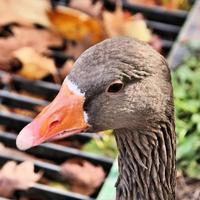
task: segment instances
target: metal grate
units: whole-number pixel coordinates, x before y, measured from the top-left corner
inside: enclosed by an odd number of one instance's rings
[[[48,179],[60,182],[64,181],[62,176],[60,172],[60,164],[71,158],[80,158],[89,161],[95,165],[102,166],[106,173],[108,173],[112,165],[113,161],[112,159],[91,154],[81,151],[77,149],[66,147],[57,144],[51,143],[47,143],[27,151],[28,154],[33,155],[39,158],[46,159],[56,164],[47,163],[49,162],[37,161],[35,162],[35,166],[36,170],[42,170],[44,173],[44,177]],[[45,100],[36,99],[14,93],[9,91],[10,88],[17,88],[18,91],[23,90],[36,94],[41,94],[47,98],[51,99],[58,92],[59,86],[54,84],[40,81],[36,82],[31,82],[24,79],[18,76],[13,76],[11,84],[7,84],[3,86],[0,91],[0,101],[2,105],[5,105],[10,108],[19,108],[23,109],[32,110],[37,106],[44,106],[49,102]],[[16,133],[32,120],[32,118],[12,113],[0,112],[0,124],[5,126],[12,131],[0,134],[0,142],[4,143],[8,147],[12,148],[16,148],[15,140],[16,138]],[[40,184],[38,184],[26,192],[28,196],[34,194],[35,199],[39,199],[39,195],[41,194],[43,199],[72,199],[76,200],[85,199],[92,199],[85,196],[67,192],[62,192]],[[89,141],[93,137],[87,133],[82,133],[84,134],[77,135],[70,138],[70,140],[74,140],[78,141],[83,144]],[[0,165],[2,165],[6,162],[10,160],[14,160],[18,162],[24,161],[14,156],[6,156],[0,155]],[[0,78],[4,77],[8,74],[0,70]]]
[[[38,107],[47,105],[55,96],[58,92],[60,86],[49,82],[39,81],[31,82],[16,75],[12,75],[12,81],[4,84],[0,85],[0,104],[4,105],[10,108],[16,108],[34,111]],[[49,163],[44,161],[35,161],[35,170],[42,170],[44,173],[44,177],[50,180],[61,182],[64,181],[60,171],[60,164],[71,158],[80,158],[89,161],[95,165],[101,165],[108,175],[113,163],[112,159],[84,152],[74,148],[66,147],[52,143],[46,143],[34,148],[28,150],[27,153],[36,157],[48,160],[53,163]],[[183,11],[170,12],[160,8],[147,8],[140,6],[130,5],[125,2],[124,1],[123,8],[133,13],[140,12],[146,17],[148,26],[152,29],[154,33],[158,34],[162,40],[163,46],[163,50],[164,56],[168,54],[187,16],[187,12]],[[94,199],[98,196],[98,192],[90,197],[70,192],[66,192],[41,184],[36,184],[35,186],[26,191],[17,191],[14,198],[18,199],[22,194],[32,199],[37,200],[43,199],[54,200],[90,200]],[[27,124],[33,119],[33,118],[13,113],[0,112],[0,125],[7,127],[6,132],[0,134],[0,141],[8,147],[16,149],[15,141],[17,133]],[[92,139],[92,134],[84,133],[79,135],[73,136],[65,140],[77,141],[83,144]],[[0,166],[10,160],[14,160],[18,163],[24,161],[14,156],[6,156],[0,155]],[[21,91],[25,91],[34,94],[38,95],[43,98],[33,98],[20,94]],[[58,61],[66,60],[67,57],[55,52],[55,56]],[[112,9],[115,5],[105,0],[105,5],[108,9]],[[2,79],[9,75],[8,72],[0,71],[0,79]],[[15,93],[12,92],[14,89]]]
[[[146,7],[138,5],[133,5],[129,4],[125,2],[123,5],[123,8],[133,13],[141,12],[147,20],[147,24],[152,31],[160,37],[162,41],[162,45],[163,53],[166,57],[167,56],[181,29],[181,28],[185,21],[188,13],[185,11],[169,11],[163,8],[155,7]]]

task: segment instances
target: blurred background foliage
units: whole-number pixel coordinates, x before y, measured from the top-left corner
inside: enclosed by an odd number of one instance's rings
[[[177,144],[177,168],[183,171],[191,177],[196,178],[200,178],[200,43],[196,42],[192,42],[188,46],[189,53],[187,57],[183,58],[182,64],[173,72],[172,77],[174,89],[174,93],[176,113],[176,122]]]

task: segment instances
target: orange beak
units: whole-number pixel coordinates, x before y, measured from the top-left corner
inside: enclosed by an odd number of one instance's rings
[[[41,113],[29,124],[22,129],[17,138],[16,142],[18,149],[25,150],[49,140],[58,139],[72,135],[78,133],[85,131],[89,126],[85,119],[83,107],[84,101],[85,100],[84,96],[80,96],[75,94],[71,91],[69,89],[66,84],[63,84],[58,94],[52,103],[51,103],[41,111]]]

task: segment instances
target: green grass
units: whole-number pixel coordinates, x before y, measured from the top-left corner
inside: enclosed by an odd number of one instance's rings
[[[200,45],[199,48],[190,45],[190,55],[184,59],[181,65],[173,72],[172,77],[174,89],[175,104],[176,112],[176,122],[177,144],[177,156],[176,154],[177,162],[177,168],[185,172],[189,176],[195,178],[200,178]]]

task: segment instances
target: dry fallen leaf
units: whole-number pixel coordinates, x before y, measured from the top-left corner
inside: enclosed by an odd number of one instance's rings
[[[26,116],[31,117],[32,117],[32,118],[36,116],[36,111],[32,111],[23,109],[8,107],[0,104],[0,112],[8,113],[12,114],[10,113],[13,113]],[[1,147],[1,143],[0,142],[0,147]],[[3,152],[0,152],[0,153],[1,154]],[[3,125],[2,126],[3,128]],[[5,128],[4,129],[5,131]],[[1,148],[0,149],[1,151]]]
[[[44,29],[37,29],[32,27],[22,26],[12,26],[11,25],[10,30],[12,33],[12,35],[8,37],[0,37],[0,69],[4,68],[4,69],[8,68],[9,71],[10,67],[10,61],[12,60],[13,56],[13,52],[23,47],[31,47],[38,52],[45,52],[49,50],[48,47],[57,46],[62,46],[63,44],[63,40],[60,36],[60,35],[54,32]]]
[[[155,6],[156,4],[156,0],[128,0],[129,3],[138,4],[139,4],[142,5],[140,4],[147,6]],[[157,2],[159,2],[158,0]]]
[[[125,35],[128,36],[133,37],[145,42],[150,42],[152,38],[152,35],[150,29],[148,29],[147,25],[144,19],[141,14],[136,14],[128,20],[127,21],[124,25],[124,27]]]
[[[91,0],[71,0],[69,4],[70,7],[76,9],[77,9],[86,13],[92,16],[96,16],[94,17],[100,16],[102,8],[103,8],[103,2],[101,1],[94,2]]]
[[[61,71],[59,71],[62,79],[63,81],[65,77],[69,74],[73,67],[74,61],[75,60],[70,59],[66,61],[63,66],[60,70]]]
[[[35,157],[28,154],[24,152],[19,151],[15,149],[4,146],[4,144],[0,143],[0,155],[6,156],[8,157],[12,157],[10,156],[20,159],[32,161],[38,160],[40,159],[35,158]]]
[[[104,11],[103,11],[102,15],[103,19],[103,23],[107,34],[108,34],[109,37],[113,37],[117,36],[122,35],[124,34],[123,25],[125,24],[123,24],[125,20],[124,12],[122,11],[121,7],[118,6],[115,11],[116,12]]]
[[[153,35],[151,42],[149,43],[153,48],[159,52],[161,52],[162,48],[162,42],[160,38],[156,35]]]
[[[42,174],[39,172],[40,173],[35,173],[34,170],[34,165],[32,162],[28,161],[18,164],[17,163],[13,161],[9,161],[1,168],[0,173],[0,196],[5,197],[11,197],[13,193],[16,189],[21,189],[25,190],[32,186],[41,178]]]
[[[44,159],[37,158],[25,152],[20,151],[15,149],[4,146],[4,144],[2,143],[0,143],[0,155],[6,156],[9,157],[15,157],[17,159],[29,161],[33,162],[37,161],[38,162],[45,162],[52,163],[51,161]]]
[[[189,0],[128,0],[129,3],[138,4],[148,6],[160,6],[170,10],[177,9],[184,9],[188,10],[191,7],[190,2]]]
[[[12,80],[12,78],[11,74],[8,74],[6,73],[2,76],[0,76],[0,88],[1,88],[10,84],[11,84]]]
[[[199,200],[200,198],[200,180],[198,179],[193,179],[189,177],[182,175],[184,174],[180,171],[177,171],[176,186],[176,191],[175,189],[176,195],[176,200]]]
[[[122,6],[118,6],[115,11],[115,12],[104,11],[103,14],[103,21],[105,28],[106,31],[109,37],[121,36],[126,36],[133,37],[142,41],[149,42],[151,41],[152,37],[151,31],[148,29],[146,24],[141,14],[137,14],[133,16],[132,16],[128,13],[123,11],[121,7]]]
[[[87,161],[78,159],[72,159],[67,161],[61,165],[61,171],[63,175],[66,179],[70,186],[71,191],[80,193],[85,195],[89,195],[95,192],[95,191],[103,182],[105,177],[105,173],[102,168],[103,167],[97,166],[96,166]]]
[[[21,115],[33,118],[36,117],[37,113],[34,111],[28,110],[17,108],[10,108],[10,112]]]
[[[23,90],[17,91],[12,91],[12,93],[16,93],[24,96],[31,97],[31,98],[44,100],[44,99],[41,95],[33,93],[27,91],[22,89]],[[34,110],[36,111],[35,108]]]
[[[0,125],[0,134],[4,131],[6,131],[6,127],[4,125]]]
[[[87,43],[87,41],[83,41],[79,42],[75,42],[77,43],[73,45],[72,44],[68,44],[67,46],[67,49],[65,51],[66,54],[74,58],[75,59],[77,59],[81,54],[82,53],[88,48],[90,47],[90,44]]]
[[[0,112],[9,113],[9,109],[5,106],[1,104],[0,105]]]
[[[18,50],[13,52],[13,57],[18,59],[22,64],[22,68],[18,71],[18,74],[28,79],[33,80],[41,79],[49,74],[56,74],[57,72],[56,67],[53,60],[38,53],[32,48],[28,47],[23,47],[25,48],[18,49]]]
[[[0,3],[0,25],[3,25],[15,22],[15,23],[26,24],[35,23],[48,27],[50,26],[50,23],[46,14],[46,11],[49,9],[50,5],[48,0],[38,0],[40,1],[34,0],[1,0]]]
[[[48,11],[48,15],[50,20],[53,25],[54,29],[61,33],[64,37],[68,39],[77,41],[88,40],[88,42],[91,45],[96,43],[99,42],[104,39],[104,34],[102,28],[101,22],[97,19],[93,18],[86,14],[80,11],[71,8],[59,6],[56,10],[50,10]]]

